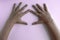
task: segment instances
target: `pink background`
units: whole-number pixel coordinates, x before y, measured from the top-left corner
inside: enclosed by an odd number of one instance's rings
[[[45,29],[43,24],[33,25],[31,25],[32,23],[38,20],[38,18],[34,15],[30,13],[28,13],[21,18],[21,19],[29,24],[27,25],[15,24],[11,31],[9,35],[8,40],[50,40],[50,39]],[[47,3],[46,4],[51,15],[56,25],[59,32],[60,32],[60,25],[59,27],[60,23],[60,3],[59,5],[60,1],[58,0],[0,0],[0,32],[4,26],[4,25],[10,14],[12,6],[13,6],[13,3],[17,3],[18,5],[19,2],[23,2],[23,4],[21,5],[28,4],[28,7],[25,9],[30,9],[28,8],[32,9],[31,5],[34,4],[38,3],[42,6],[43,3]],[[27,19],[27,20],[26,21],[26,19]]]

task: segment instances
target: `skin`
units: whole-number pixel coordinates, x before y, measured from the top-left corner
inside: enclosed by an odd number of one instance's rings
[[[47,26],[44,27],[46,28],[49,35],[51,39],[52,40],[60,40],[59,38],[59,34],[57,29],[49,13],[47,9],[46,4],[43,4],[43,7],[42,7],[38,4],[34,5],[32,5],[32,8],[36,11],[30,10],[30,12],[37,16],[39,20],[36,22],[32,23],[32,25],[41,24],[42,23]]]
[[[16,3],[14,3],[11,14],[6,23],[2,31],[0,36],[0,40],[7,40],[9,34],[14,24],[18,23],[19,24],[23,24],[27,25],[27,23],[22,21],[21,18],[19,21],[19,17],[20,18],[28,12],[28,10],[24,11],[26,12],[22,12],[27,6],[27,4],[25,5],[21,8],[20,7],[22,3],[21,1],[16,7]]]

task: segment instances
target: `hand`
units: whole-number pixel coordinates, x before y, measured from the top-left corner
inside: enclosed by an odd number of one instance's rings
[[[10,16],[8,20],[9,21],[22,24],[28,24],[18,19],[20,18],[27,13],[28,10],[24,12],[22,12],[27,6],[27,4],[25,5],[21,8],[20,7],[22,3],[21,1],[16,8],[16,2],[13,6],[12,11]]]
[[[50,23],[48,22],[52,21],[52,19],[47,9],[46,4],[43,4],[43,8],[38,4],[34,5],[32,5],[32,6],[35,11],[31,10],[29,11],[31,12],[40,18],[39,19],[37,22],[31,23],[34,25],[35,24],[39,24],[44,22],[45,23]]]
[[[48,33],[51,38],[51,40],[58,40],[59,39],[59,35],[57,34],[59,34],[57,29],[49,13],[47,9],[46,4],[43,4],[43,8],[38,4],[34,5],[32,5],[32,6],[35,11],[31,10],[29,11],[39,17],[39,20],[36,22],[32,23],[32,25],[43,23],[47,26],[44,27],[46,28]]]
[[[15,23],[24,24],[28,24],[26,23],[22,21],[21,22],[21,18],[19,21],[19,17],[20,18],[25,14],[29,11],[28,10],[24,12],[22,12],[27,6],[28,5],[24,5],[22,8],[18,8],[20,7],[22,3],[20,2],[17,7],[16,4],[14,4],[12,10],[11,14],[4,27],[0,35],[1,35],[0,38],[0,40],[7,40],[9,34],[12,28]]]

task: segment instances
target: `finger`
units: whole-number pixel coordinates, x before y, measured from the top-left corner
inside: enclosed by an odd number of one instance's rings
[[[17,11],[22,3],[21,1],[15,9],[13,17],[14,16],[15,16],[17,12],[16,9]]]
[[[33,9],[37,12],[39,13],[39,12],[38,8],[34,5],[32,5]]]
[[[17,15],[20,17],[21,17],[25,15],[25,14],[29,12],[29,10],[24,11],[26,12],[22,12]]]
[[[21,1],[16,8],[15,11],[18,10],[22,3]]]
[[[33,23],[32,24],[32,25],[41,24],[44,22],[41,20]]]
[[[43,7],[46,12],[48,11],[46,5],[47,4],[43,4]]]
[[[25,9],[28,5],[27,4],[22,7],[22,8],[17,11],[18,12],[20,12]]]
[[[28,10],[27,10],[22,14],[24,15],[30,11]]]
[[[32,24],[32,25],[41,24],[39,22],[35,22],[33,23]]]
[[[41,10],[42,11],[43,11],[42,7],[38,4],[36,4],[37,8]]]
[[[14,3],[13,6],[12,11],[14,11],[16,6],[16,3]]]
[[[10,15],[10,18],[12,18],[15,13],[14,14],[15,11],[16,3],[14,3],[12,9],[12,11]]]
[[[32,10],[30,10],[28,11],[35,15],[39,17],[40,17],[40,14]]]
[[[40,15],[44,13],[42,11],[38,9],[39,8],[34,5],[31,6],[35,9],[36,12],[37,10],[37,15]]]
[[[15,16],[19,18],[20,18],[28,12],[30,10],[26,10],[28,11],[18,13],[13,16]]]
[[[15,23],[20,24],[28,25],[27,24],[27,23],[22,21],[18,21]]]

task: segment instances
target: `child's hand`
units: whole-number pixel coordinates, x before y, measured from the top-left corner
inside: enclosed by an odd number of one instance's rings
[[[1,33],[1,34],[0,38],[1,36],[0,40],[7,40],[9,34],[12,28],[15,23],[24,24],[28,24],[18,19],[20,18],[25,14],[29,11],[28,10],[24,12],[22,12],[25,8],[26,7],[28,6],[26,5],[25,4],[22,8],[18,8],[21,6],[21,1],[18,5],[17,7],[16,4],[14,4],[12,10],[11,14],[4,27]]]
[[[24,12],[22,12],[27,6],[28,5],[24,5],[22,8],[20,7],[22,3],[21,1],[18,5],[17,7],[15,3],[13,6],[12,11],[10,16],[8,20],[9,21],[13,23],[17,23],[24,24],[28,24],[18,19],[21,18],[25,13],[26,15],[26,13],[28,10]]]
[[[32,5],[32,6],[35,11],[31,10],[29,11],[31,12],[40,18],[39,19],[38,21],[33,23],[33,26],[35,24],[39,24],[44,22],[47,23],[52,21],[52,19],[49,13],[48,12],[47,8],[45,4],[44,3],[42,8],[39,4],[35,4],[37,5]]]

